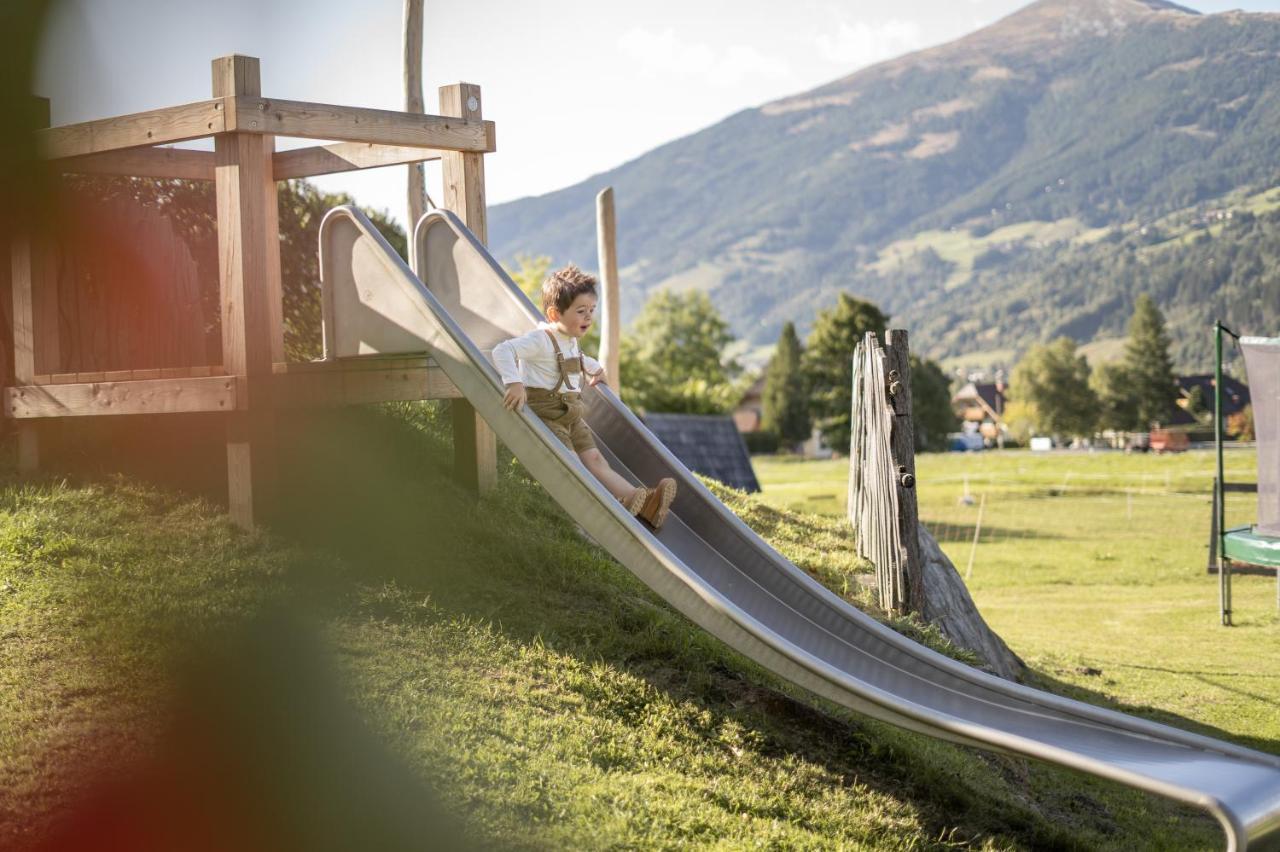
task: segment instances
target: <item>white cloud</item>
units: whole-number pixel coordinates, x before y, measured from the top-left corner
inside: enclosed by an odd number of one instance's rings
[[[822,56],[831,62],[846,66],[862,67],[918,49],[925,45],[922,27],[916,21],[897,19],[891,19],[874,25],[863,21],[851,23],[841,20],[834,33],[820,34],[817,38],[818,49]]]
[[[749,76],[784,77],[791,71],[786,61],[763,54],[752,45],[734,44],[719,52],[706,43],[684,41],[670,28],[655,32],[642,28],[633,28],[619,37],[618,46],[624,55],[635,62],[634,71],[649,78],[667,75],[702,77],[712,85],[720,87],[732,87]]]

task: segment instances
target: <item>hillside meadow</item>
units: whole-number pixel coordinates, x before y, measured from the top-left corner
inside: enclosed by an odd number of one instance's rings
[[[434,405],[400,405],[287,424],[282,470],[288,502],[267,529],[245,536],[210,502],[128,477],[0,479],[0,847],[112,848],[505,849],[1107,849],[1220,847],[1223,835],[1210,819],[1160,799],[1039,763],[965,749],[871,721],[782,683],[687,622],[589,541],[514,460],[501,458],[499,488],[478,503],[451,486],[447,420]],[[717,488],[730,507],[803,569],[879,618],[863,592],[867,566],[855,557],[842,518],[776,508],[752,496]],[[953,649],[918,626],[898,624],[946,654]],[[1090,682],[1083,697],[1109,704],[1108,685]],[[1068,678],[1046,669],[1048,684],[1072,693]],[[1194,707],[1177,723],[1196,725],[1205,715]]]
[[[989,623],[1038,674],[1071,688],[1094,691],[1128,711],[1162,721],[1178,717],[1200,723],[1206,731],[1265,751],[1280,752],[1280,653],[1280,620],[1275,577],[1234,576],[1234,628],[1220,625],[1218,579],[1206,573],[1214,453],[1204,450],[1164,456],[1138,454],[1006,451],[920,455],[917,460],[919,512],[967,581],[976,603]],[[753,458],[766,504],[834,515],[844,513],[847,460],[801,461],[779,457]],[[1229,451],[1225,467],[1227,481],[1253,481],[1256,471],[1254,450]],[[1228,524],[1249,522],[1254,514],[1251,495],[1228,495]],[[981,511],[982,521],[976,547],[973,536]]]

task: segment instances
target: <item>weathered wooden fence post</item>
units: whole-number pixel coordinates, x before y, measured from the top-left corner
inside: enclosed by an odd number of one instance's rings
[[[875,566],[880,608],[894,615],[914,614],[934,625],[952,642],[977,654],[991,670],[1004,677],[1016,680],[1025,666],[984,622],[956,569],[929,532],[919,524],[916,490],[910,360],[906,331],[890,330],[882,349],[874,333],[868,333],[853,354],[848,516],[857,536],[857,553]]]
[[[901,543],[905,551],[904,568],[903,609],[908,612],[920,612],[924,608],[923,575],[918,537],[919,520],[915,486],[914,431],[908,337],[906,330],[892,329],[887,332],[884,363],[884,385],[893,414],[890,441],[897,496],[897,523]]]

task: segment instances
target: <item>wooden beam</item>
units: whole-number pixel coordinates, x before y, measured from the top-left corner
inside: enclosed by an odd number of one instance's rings
[[[598,266],[600,277],[600,345],[599,360],[605,369],[607,382],[615,394],[621,397],[620,370],[620,303],[616,241],[616,219],[613,188],[607,187],[597,194],[597,226]]]
[[[34,277],[32,255],[32,240],[29,233],[21,233],[12,239],[10,255],[11,259],[12,323],[14,347],[13,362],[16,383],[31,384],[36,374],[35,363]],[[18,429],[16,462],[19,472],[30,473],[39,467],[39,437],[34,424],[25,424]]]
[[[29,233],[21,233],[12,240],[10,253],[11,265],[11,282],[13,305],[13,329],[14,351],[13,362],[16,381],[21,384],[32,384],[36,374],[35,361],[34,276],[32,239]]]
[[[484,159],[477,153],[465,153],[458,151],[447,151],[442,158],[444,207],[457,214],[482,243],[487,244],[487,212],[485,194]],[[482,106],[479,85],[461,83],[439,87],[440,111],[445,114],[463,116],[474,122],[480,121]]]
[[[424,0],[404,0],[403,67],[405,98],[405,112],[412,114],[425,114],[422,78],[423,64],[423,34]],[[410,163],[407,172],[407,201],[408,219],[406,230],[412,243],[414,228],[426,210],[425,175],[420,163]]]
[[[277,372],[274,378],[276,405],[280,408],[316,407],[395,401],[411,401],[431,399],[457,399],[462,395],[437,365],[373,369],[363,368]]]
[[[214,180],[215,160],[213,152],[162,147],[143,147],[126,149],[58,160],[55,167],[63,173],[117,175],[169,179]]]
[[[271,487],[273,425],[270,396],[272,388],[271,257],[267,236],[270,225],[266,188],[271,178],[270,155],[263,139],[253,133],[229,132],[215,136],[217,219],[219,252],[223,363],[229,375],[236,376],[236,411],[228,421],[227,453],[229,510],[233,521],[246,529],[254,526],[255,505],[263,501]],[[214,97],[256,96],[261,85],[258,59],[235,55],[215,59],[212,66]]]
[[[441,159],[443,152],[436,149],[405,146],[382,145],[371,143],[338,143],[330,145],[310,147],[274,153],[273,168],[275,180],[283,180]]]
[[[11,243],[10,279],[12,306],[12,330],[14,346],[14,375],[15,383],[32,381],[36,372],[37,356],[37,324],[40,283],[37,278],[41,273],[38,236],[30,219],[26,229],[16,230]],[[16,439],[16,466],[20,473],[33,473],[39,466],[40,431],[34,423],[18,424]],[[31,105],[31,127],[46,128],[50,125],[50,103],[48,99],[36,98]]]
[[[46,159],[74,157],[109,151],[183,141],[226,131],[228,104],[227,98],[218,98],[138,113],[45,129],[36,132],[37,146],[41,156]]]
[[[451,409],[455,462],[455,477],[465,486],[480,494],[497,486],[496,435],[467,401],[458,398],[451,403]],[[483,153],[449,152],[442,157],[442,175],[444,191],[443,206],[455,212],[482,243],[487,243],[487,214],[485,193]],[[472,84],[460,83],[441,87],[439,91],[439,106],[442,114],[458,116],[477,123],[482,121],[481,88]]]
[[[228,130],[321,139],[409,146],[478,153],[495,151],[493,122],[435,115],[415,115],[393,111],[245,96],[235,98],[233,104],[234,115],[228,119]]]
[[[268,282],[268,322],[272,363],[285,361],[283,302],[283,280],[279,230],[279,198],[273,160],[275,145],[275,136],[261,136],[265,170],[262,180],[262,191],[264,195],[265,221],[265,239]]]
[[[66,384],[24,385],[5,389],[4,416],[19,419],[114,415],[230,411],[234,409],[236,397],[236,377],[215,376],[200,378],[160,379],[114,382],[78,382]]]

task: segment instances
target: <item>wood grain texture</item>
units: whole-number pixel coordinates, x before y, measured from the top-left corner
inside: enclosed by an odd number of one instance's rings
[[[923,572],[918,532],[919,522],[915,482],[914,435],[908,333],[903,329],[889,329],[886,334],[885,355],[885,385],[894,414],[890,440],[893,459],[897,469],[898,530],[903,547],[906,551],[904,601],[907,612],[921,612],[924,605]]]
[[[20,419],[57,417],[231,411],[235,404],[235,377],[205,377],[197,378],[137,380],[120,382],[89,382],[73,381],[69,383],[18,386],[5,389],[5,416]]]
[[[616,243],[616,217],[613,188],[607,187],[597,195],[597,220],[598,266],[600,273],[600,350],[599,359],[606,371],[607,381],[615,393],[621,397],[620,370],[620,300]]]
[[[13,238],[10,251],[14,354],[13,364],[16,381],[21,384],[31,384],[36,376],[34,339],[35,329],[33,299],[33,283],[32,240],[29,234],[22,233]]]
[[[347,142],[276,152],[273,158],[273,171],[276,181],[440,159],[443,152],[436,149],[407,146],[383,145],[372,143]]]
[[[40,156],[46,159],[76,157],[108,151],[183,141],[212,135],[226,130],[228,103],[223,97],[127,115],[44,129],[36,132],[37,146]]]
[[[466,487],[478,493],[485,493],[497,484],[496,435],[466,400],[458,399],[450,403],[455,455],[455,477]],[[482,243],[487,243],[487,214],[483,155],[478,153],[463,153],[448,151],[442,158],[443,205],[454,212]],[[477,122],[482,121],[482,104],[480,86],[460,82],[439,88],[439,107],[442,114],[462,117]]]
[[[246,529],[254,528],[256,504],[269,499],[274,469],[272,388],[273,342],[271,295],[271,249],[267,244],[271,224],[266,191],[272,175],[269,148],[256,133],[228,132],[215,136],[217,214],[223,363],[229,375],[235,376],[236,410],[227,419],[228,511],[233,522]],[[233,56],[213,60],[214,95],[255,98],[260,92],[259,62],[251,57]],[[228,130],[233,130],[236,123],[228,119]]]
[[[132,148],[58,160],[55,164],[58,170],[64,173],[131,176],[167,179],[214,180],[215,162],[213,152],[161,147]]]
[[[493,123],[436,115],[411,115],[403,112],[256,97],[236,97],[233,102],[234,119],[228,122],[228,130],[352,142],[363,142],[442,149],[451,151],[488,152],[495,150]]]
[[[275,376],[275,403],[281,409],[306,407],[334,406],[394,401],[413,401],[431,399],[457,399],[462,396],[438,366],[345,370],[341,369],[279,372]]]
[[[279,198],[274,170],[275,136],[262,136],[264,172],[262,190],[264,195],[265,225],[266,267],[268,283],[268,324],[270,331],[271,356],[273,363],[285,360],[283,305],[283,281],[279,229]]]
[[[405,112],[412,114],[421,114],[425,113],[422,77],[423,65],[423,34],[424,0],[404,0],[403,69],[405,100]],[[425,212],[426,200],[425,175],[419,162],[410,162],[407,169],[407,199],[408,221],[406,230],[411,241],[415,225]]]
[[[484,159],[480,154],[446,150],[442,157],[443,206],[457,214],[482,243],[487,244],[487,212],[485,190]],[[439,107],[442,114],[459,116],[475,122],[481,121],[482,105],[480,86],[460,82],[439,88]]]

